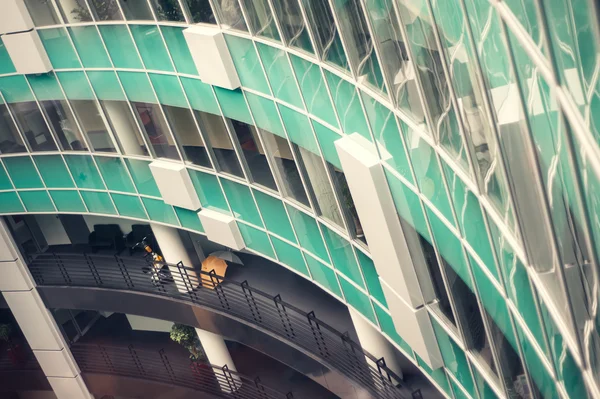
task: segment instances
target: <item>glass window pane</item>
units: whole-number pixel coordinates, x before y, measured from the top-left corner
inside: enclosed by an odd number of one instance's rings
[[[110,135],[106,124],[101,115],[101,111],[99,106],[94,100],[72,100],[71,104],[78,119],[81,127],[86,135],[89,143],[93,150],[103,152],[116,152],[116,147]]]
[[[159,21],[166,21],[185,22],[185,18],[179,4],[178,0],[151,0],[150,2],[154,10],[156,16]]]
[[[150,9],[148,6],[147,0],[119,0],[123,11],[127,20],[154,20]]]
[[[39,27],[43,26],[60,24],[61,22],[55,10],[51,1],[45,0],[25,0],[25,3],[35,26]]]
[[[18,124],[20,129],[28,143],[32,151],[56,151],[57,148],[49,129],[40,110],[36,102],[21,102],[10,104],[9,106]]]
[[[0,107],[0,154],[24,152],[27,152],[22,140],[12,119],[9,114],[7,106],[3,104]]]
[[[174,142],[162,113],[159,105],[155,104],[139,102],[132,102],[132,106],[137,114],[140,126],[145,133],[148,140],[153,149],[157,158],[166,158],[179,160],[180,159]]]
[[[215,24],[216,22],[214,14],[210,5],[210,0],[184,0],[183,2],[185,7],[187,5],[188,10],[192,20],[195,23],[208,23]]]
[[[149,155],[148,150],[142,138],[135,120],[127,102],[123,101],[101,101],[100,103],[110,124],[123,153],[129,155],[145,156]]]
[[[243,0],[243,3],[246,9],[247,15],[249,19],[249,23],[253,34],[277,40],[280,40],[280,38],[273,15],[266,0]]]
[[[124,19],[118,5],[117,0],[88,0],[88,3],[96,21],[120,20]]]
[[[195,110],[195,114],[202,130],[214,154],[220,170],[244,179],[243,172],[225,124],[221,116]]]
[[[85,0],[57,0],[57,4],[61,12],[63,19],[66,23],[75,23],[92,21],[92,18],[88,8]]]
[[[65,151],[71,150],[76,151],[88,150],[87,146],[78,127],[74,116],[65,100],[49,100],[47,101],[41,101],[40,104],[47,118],[48,122],[54,131],[58,140]]]
[[[327,2],[320,0],[300,0],[303,2],[306,12],[309,25],[313,32],[318,50],[323,59],[336,65],[348,71],[348,62],[334,21],[332,12]]]
[[[279,21],[282,34],[288,45],[309,52],[314,52],[310,39],[301,11],[298,0],[279,0],[273,2],[274,10]]]
[[[347,216],[346,218],[351,236],[358,239],[365,244],[367,244],[366,238],[364,234],[360,220],[357,213],[355,205],[353,200],[344,174],[341,169],[339,169],[328,163],[329,168],[333,171],[332,176],[335,184],[341,197],[340,199],[343,209]]]
[[[168,121],[172,129],[173,133],[177,139],[183,150],[183,154],[187,162],[209,168],[211,165],[204,142],[197,128],[190,109],[164,105],[163,107]]]
[[[215,10],[219,17],[220,22],[222,27],[228,29],[226,28],[236,29],[244,31],[249,31],[244,20],[238,0],[214,0],[213,5],[215,6]]]

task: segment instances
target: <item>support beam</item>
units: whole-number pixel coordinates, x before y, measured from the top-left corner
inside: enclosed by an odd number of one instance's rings
[[[224,340],[223,336],[204,330],[197,328],[195,328],[197,335],[206,355],[208,362],[215,366],[222,367],[226,366],[229,371],[237,371],[232,358]],[[222,378],[218,378],[221,389],[225,392],[231,392],[237,390],[241,385],[241,380],[236,376],[230,376],[225,372],[222,376]]]

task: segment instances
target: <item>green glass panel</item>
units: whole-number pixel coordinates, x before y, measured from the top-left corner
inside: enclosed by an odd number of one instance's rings
[[[14,184],[17,189],[24,188],[44,188],[43,184],[30,157],[26,156],[14,157],[3,158],[5,166]]]
[[[338,125],[333,108],[322,77],[318,64],[310,62],[294,55],[290,55],[291,62],[297,77],[300,88],[308,111],[312,114],[335,127],[338,127]]]
[[[256,251],[271,258],[276,258],[272,248],[268,237],[266,233],[242,223],[237,222],[237,224],[247,247]]]
[[[376,319],[368,296],[363,293],[353,285],[343,278],[339,278],[340,284],[347,302],[352,306],[358,311],[365,316],[374,323],[377,324],[377,320]]]
[[[113,214],[117,213],[111,200],[108,194],[104,192],[87,191],[81,190],[80,193],[90,213]]]
[[[109,190],[125,192],[135,193],[135,189],[133,184],[121,159],[122,158],[110,157],[96,157],[96,161],[97,163],[103,178]]]
[[[284,51],[261,43],[257,43],[257,47],[260,55],[272,89],[274,97],[300,108],[304,109],[301,99],[292,71],[285,52]]]
[[[162,104],[185,108],[189,108],[177,77],[169,75],[157,74],[150,73],[149,75],[160,103]]]
[[[147,219],[144,209],[138,196],[125,195],[112,193],[111,195],[114,203],[120,215],[125,216],[143,219]]]
[[[13,186],[3,165],[0,162],[0,190],[8,190],[13,189]]]
[[[454,375],[467,391],[474,392],[474,384],[465,354],[462,350],[433,318],[432,322],[444,363],[449,372]]]
[[[81,68],[81,65],[68,37],[66,30],[63,28],[52,28],[37,31],[44,46],[54,69],[75,68]]]
[[[94,99],[93,92],[83,72],[58,72],[56,74],[68,99],[75,100],[87,100]]]
[[[270,92],[254,46],[251,40],[225,34],[225,38],[228,46],[242,86],[251,89],[258,91],[265,94],[270,95]]]
[[[197,212],[189,210],[184,208],[174,207],[176,213],[182,226],[189,229],[200,232],[205,232],[198,215]]]
[[[310,122],[306,116],[296,111],[281,105],[279,107],[283,121],[290,139],[294,143],[320,156],[317,144],[312,133]]]
[[[254,117],[254,119],[258,127],[281,137],[286,137],[274,102],[273,101],[257,95],[247,92],[246,93],[246,97],[251,111]]]
[[[99,25],[98,27],[114,65],[117,68],[127,68],[142,69],[143,67],[142,63],[139,57],[126,25]]]
[[[17,192],[0,192],[0,213],[15,213],[20,212],[18,213],[24,212],[24,209],[16,193]]]
[[[145,73],[133,72],[118,72],[119,79],[120,79],[128,99],[131,101],[154,103],[158,102],[155,96],[148,78]]]
[[[362,278],[361,273],[357,264],[351,244],[346,240],[325,226],[321,225],[324,237],[335,268],[358,285],[364,288],[364,284]]]
[[[74,183],[64,162],[61,156],[57,155],[46,155],[42,156],[34,156],[33,158],[41,175],[47,188],[70,188],[74,187]]]
[[[77,186],[80,188],[95,189],[106,189],[91,156],[65,155],[65,159]]]
[[[464,393],[464,392],[458,385],[454,380],[450,379],[450,382],[454,396],[455,399],[471,399],[471,397]]]
[[[154,25],[129,25],[140,54],[147,69],[151,70],[174,71],[173,66],[169,58],[169,55],[160,34],[159,27]]]
[[[315,132],[323,154],[323,157],[329,162],[341,170],[342,168],[337,151],[335,147],[335,141],[341,138],[342,136],[328,128],[315,121],[312,121]]]
[[[487,382],[483,377],[477,370],[475,367],[472,367],[472,371],[475,383],[478,389],[480,399],[497,399],[497,396]]]
[[[236,183],[226,179],[220,179],[228,201],[235,217],[257,226],[263,227],[261,219],[251,194],[250,189],[246,186]]]
[[[181,81],[191,106],[194,109],[218,115],[221,114],[213,92],[211,86],[204,83],[199,80],[181,77]]]
[[[408,356],[412,357],[412,350],[410,346],[400,336],[397,332],[394,325],[393,321],[390,315],[381,307],[377,304],[373,302],[373,305],[381,330],[386,334],[404,350]]]
[[[96,94],[100,100],[114,100],[116,101],[127,100],[120,85],[115,72],[109,71],[88,71],[87,74],[89,79]]]
[[[316,221],[311,217],[291,206],[286,205],[294,228],[298,237],[301,247],[327,262],[328,258],[325,246],[317,225]]]
[[[233,119],[247,123],[252,125],[253,123],[252,119],[241,90],[230,90],[214,87],[215,93],[221,107],[224,116]]]
[[[13,102],[18,102],[33,101],[34,99],[33,95],[30,89],[24,76],[20,75],[5,77],[0,78],[0,89],[6,101],[10,103]]]
[[[55,75],[52,73],[44,73],[46,74],[29,75],[28,80],[35,94],[36,98],[40,101],[59,99],[64,99],[63,95]]]
[[[103,45],[98,32],[95,26],[77,26],[68,28],[82,63],[85,68],[111,68],[112,66],[109,58]]]
[[[27,212],[54,212],[55,210],[54,206],[48,194],[45,190],[35,190],[33,191],[20,191],[19,194]]]
[[[427,363],[420,358],[419,355],[415,354],[416,359],[418,364],[427,374],[431,376],[434,381],[440,386],[445,393],[451,397],[450,387],[448,382],[448,378],[444,369],[445,368],[439,368],[432,370],[427,364]]]
[[[179,226],[179,223],[172,206],[164,203],[163,201],[142,197],[142,201],[151,220],[152,220],[169,224]]]
[[[197,70],[187,44],[183,35],[183,28],[168,26],[161,26],[160,28],[174,63],[177,70],[177,72],[192,75],[198,75]]]
[[[364,278],[366,282],[369,293],[375,298],[382,304],[387,307],[387,304],[376,269],[372,260],[361,251],[355,249],[363,274]]]
[[[16,70],[9,55],[3,42],[0,39],[0,74],[12,73],[16,72]]]
[[[228,213],[229,215],[229,208],[225,199],[225,197],[216,177],[214,175],[192,170],[188,170],[192,181],[203,207]]]
[[[338,281],[334,271],[330,268],[326,266],[311,256],[307,254],[306,259],[307,264],[313,279],[338,297],[342,296]]]
[[[280,236],[290,241],[295,243],[296,241],[289,219],[287,215],[282,201],[271,196],[256,190],[253,190],[258,206],[267,229],[271,232]]]
[[[76,190],[49,190],[50,195],[56,207],[59,212],[76,212],[83,213],[87,212],[85,207],[79,194]]]
[[[308,277],[308,273],[306,264],[300,250],[297,248],[271,235],[271,240],[279,261],[291,267],[295,270]]]
[[[337,113],[340,120],[342,131],[346,134],[350,134],[357,132],[370,141],[371,140],[365,116],[359,102],[359,98],[355,86],[333,74],[325,70],[325,74]]]
[[[126,162],[137,189],[140,194],[158,197],[161,197],[160,193],[149,167],[150,162],[146,161],[131,159],[126,159]]]

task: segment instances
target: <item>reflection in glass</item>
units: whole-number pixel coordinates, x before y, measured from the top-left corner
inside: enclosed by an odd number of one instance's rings
[[[211,7],[209,0],[183,0],[184,7],[187,6],[188,12],[191,18],[193,23],[208,23],[212,24],[216,23],[215,17]]]
[[[21,102],[19,103],[13,103],[9,105],[12,112],[20,129],[28,143],[32,151],[56,151],[57,147],[41,112],[36,102]]]
[[[155,14],[158,21],[166,21],[185,22],[185,18],[179,4],[178,0],[150,0],[151,5],[154,9]]]
[[[273,6],[281,27],[282,34],[288,45],[294,47],[310,52],[314,52],[310,39],[301,11],[298,0],[279,0],[274,2]]]
[[[12,119],[9,114],[7,106],[3,104],[0,107],[0,154],[23,152],[27,151]]]
[[[140,126],[145,133],[149,143],[152,147],[157,158],[166,158],[178,160],[180,159],[174,142],[162,113],[159,105],[155,104],[138,102],[132,102],[133,109],[137,114]]]
[[[165,114],[174,134],[182,148],[185,160],[194,164],[205,167],[210,168],[211,164],[208,156],[204,142],[197,128],[190,110],[185,108],[164,105],[163,107]]]
[[[243,0],[243,1],[249,21],[248,21],[253,34],[277,40],[280,40],[273,14],[270,9],[267,0]]]
[[[309,25],[313,32],[318,50],[323,60],[328,61],[344,69],[348,70],[348,64],[334,20],[332,12],[327,2],[320,0],[300,0],[303,2],[306,12]]]
[[[57,0],[58,7],[62,15],[63,19],[66,23],[73,23],[93,21],[91,15],[89,11],[85,0]]]
[[[117,140],[123,153],[127,155],[140,156],[145,156],[149,155],[148,150],[142,138],[135,120],[127,102],[123,101],[101,101],[100,103],[106,115]]]
[[[48,100],[46,101],[41,101],[40,104],[46,116],[47,120],[54,132],[64,151],[72,150],[75,151],[88,150],[87,146],[76,123],[75,117],[64,100]]]
[[[365,244],[367,244],[366,238],[364,234],[360,220],[345,177],[345,174],[339,169],[330,164],[328,165],[333,172],[334,183],[338,189],[339,194],[340,193],[343,210],[347,215],[346,219],[351,236],[359,240]]]
[[[127,20],[155,20],[148,5],[147,0],[119,0],[124,13]]]
[[[223,28],[227,28],[236,29],[244,31],[248,31],[238,0],[213,0],[213,5],[215,6],[215,10],[219,17],[220,23]]]
[[[30,15],[36,27],[60,24],[61,22],[55,10],[51,1],[45,0],[24,0]]]
[[[119,8],[117,0],[88,0],[89,6],[96,21],[119,20],[124,19]]]
[[[100,109],[97,103],[92,100],[71,100],[71,104],[78,119],[79,123],[85,134],[91,147],[96,151],[101,152],[116,152],[116,148],[103,118],[102,118]]]
[[[228,133],[227,128],[221,116],[200,111],[194,111],[200,127],[206,138],[215,156],[219,169],[225,173],[231,174],[241,178],[245,178],[243,172],[232,142]]]

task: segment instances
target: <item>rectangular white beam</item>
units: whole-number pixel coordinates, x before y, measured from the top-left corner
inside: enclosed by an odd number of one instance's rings
[[[2,39],[5,45],[7,51],[14,65],[17,72],[21,74],[37,74],[46,73],[52,70],[52,65],[45,50],[37,31],[33,30],[27,32],[7,34],[3,35]]]
[[[32,29],[34,25],[27,8],[23,0],[2,0],[0,16],[0,34],[25,31]]]
[[[209,240],[236,250],[241,250],[246,246],[243,238],[235,220],[232,216],[226,215],[219,212],[207,209],[202,209],[198,214],[207,236]]]
[[[186,167],[180,163],[159,160],[152,162],[149,166],[152,174],[156,182],[162,197],[165,203],[187,209],[197,211],[201,206],[200,201],[194,187]]]

